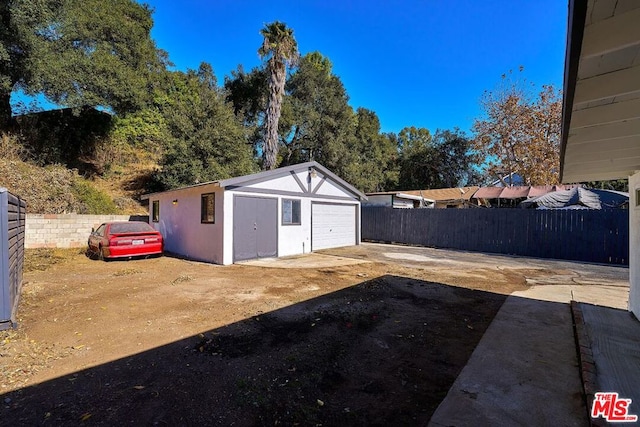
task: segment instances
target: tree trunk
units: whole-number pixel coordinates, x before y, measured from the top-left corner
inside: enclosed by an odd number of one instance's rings
[[[286,68],[284,63],[279,63],[276,61],[270,62],[269,66],[271,74],[269,81],[269,96],[267,109],[266,122],[265,137],[263,155],[263,170],[270,170],[276,168],[278,149],[278,125],[281,112],[281,105],[284,91],[284,87],[286,75]]]
[[[10,129],[12,122],[11,112],[12,113],[10,101],[11,92],[7,93],[0,93],[0,132],[6,132]]]

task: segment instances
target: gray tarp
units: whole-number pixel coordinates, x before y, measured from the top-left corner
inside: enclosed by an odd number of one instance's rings
[[[593,209],[602,209],[600,198],[596,193],[580,187],[576,187],[569,190],[562,190],[553,192],[521,202],[519,206],[526,208],[532,207],[536,208],[540,207],[554,209],[565,208],[571,206],[584,206]]]

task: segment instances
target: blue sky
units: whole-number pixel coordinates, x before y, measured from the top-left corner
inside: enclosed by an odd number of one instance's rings
[[[380,119],[383,131],[397,132],[406,126],[448,129],[456,126],[467,131],[479,113],[479,100],[484,90],[495,88],[502,74],[521,65],[525,67],[525,78],[537,85],[547,84],[562,85],[567,13],[567,0],[400,0],[396,1],[368,0],[260,1],[238,0],[146,0],[155,10],[153,36],[159,47],[167,50],[177,69],[196,68],[202,60],[212,65],[220,81],[241,63],[248,70],[261,63],[257,52],[262,40],[259,31],[266,23],[279,19],[292,28],[302,54],[317,50],[331,60],[349,95],[352,108],[363,107],[376,111]]]
[[[547,84],[562,85],[567,11],[566,0],[306,0],[250,0],[145,0],[155,11],[152,35],[158,46],[168,52],[177,69],[196,68],[203,61],[212,64],[220,83],[241,63],[247,71],[261,63],[257,51],[262,41],[259,31],[265,24],[279,19],[292,28],[302,54],[317,50],[330,59],[345,86],[353,108],[364,107],[377,112],[384,132],[397,132],[406,126],[426,127],[432,131],[457,127],[467,131],[480,113],[479,100],[484,90],[495,88],[502,74],[521,65],[525,67],[524,77],[537,85]]]

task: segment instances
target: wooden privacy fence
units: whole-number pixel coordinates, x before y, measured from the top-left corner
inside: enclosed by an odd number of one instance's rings
[[[629,261],[629,210],[553,210],[517,209],[396,209],[384,207],[362,207],[362,239],[366,240],[419,245],[433,247],[547,258],[627,265]]]
[[[15,325],[16,319],[16,313],[22,282],[22,275],[24,256],[25,217],[26,207],[25,201],[8,192],[5,188],[0,188],[0,275],[1,279],[0,288],[0,330],[7,329]]]

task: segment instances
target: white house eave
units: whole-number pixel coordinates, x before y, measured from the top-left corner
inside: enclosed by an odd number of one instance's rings
[[[567,51],[565,63],[565,73],[561,159],[561,180],[565,183],[626,178],[636,170],[640,170],[640,24],[640,1],[571,0],[569,4],[569,25],[567,37]]]

